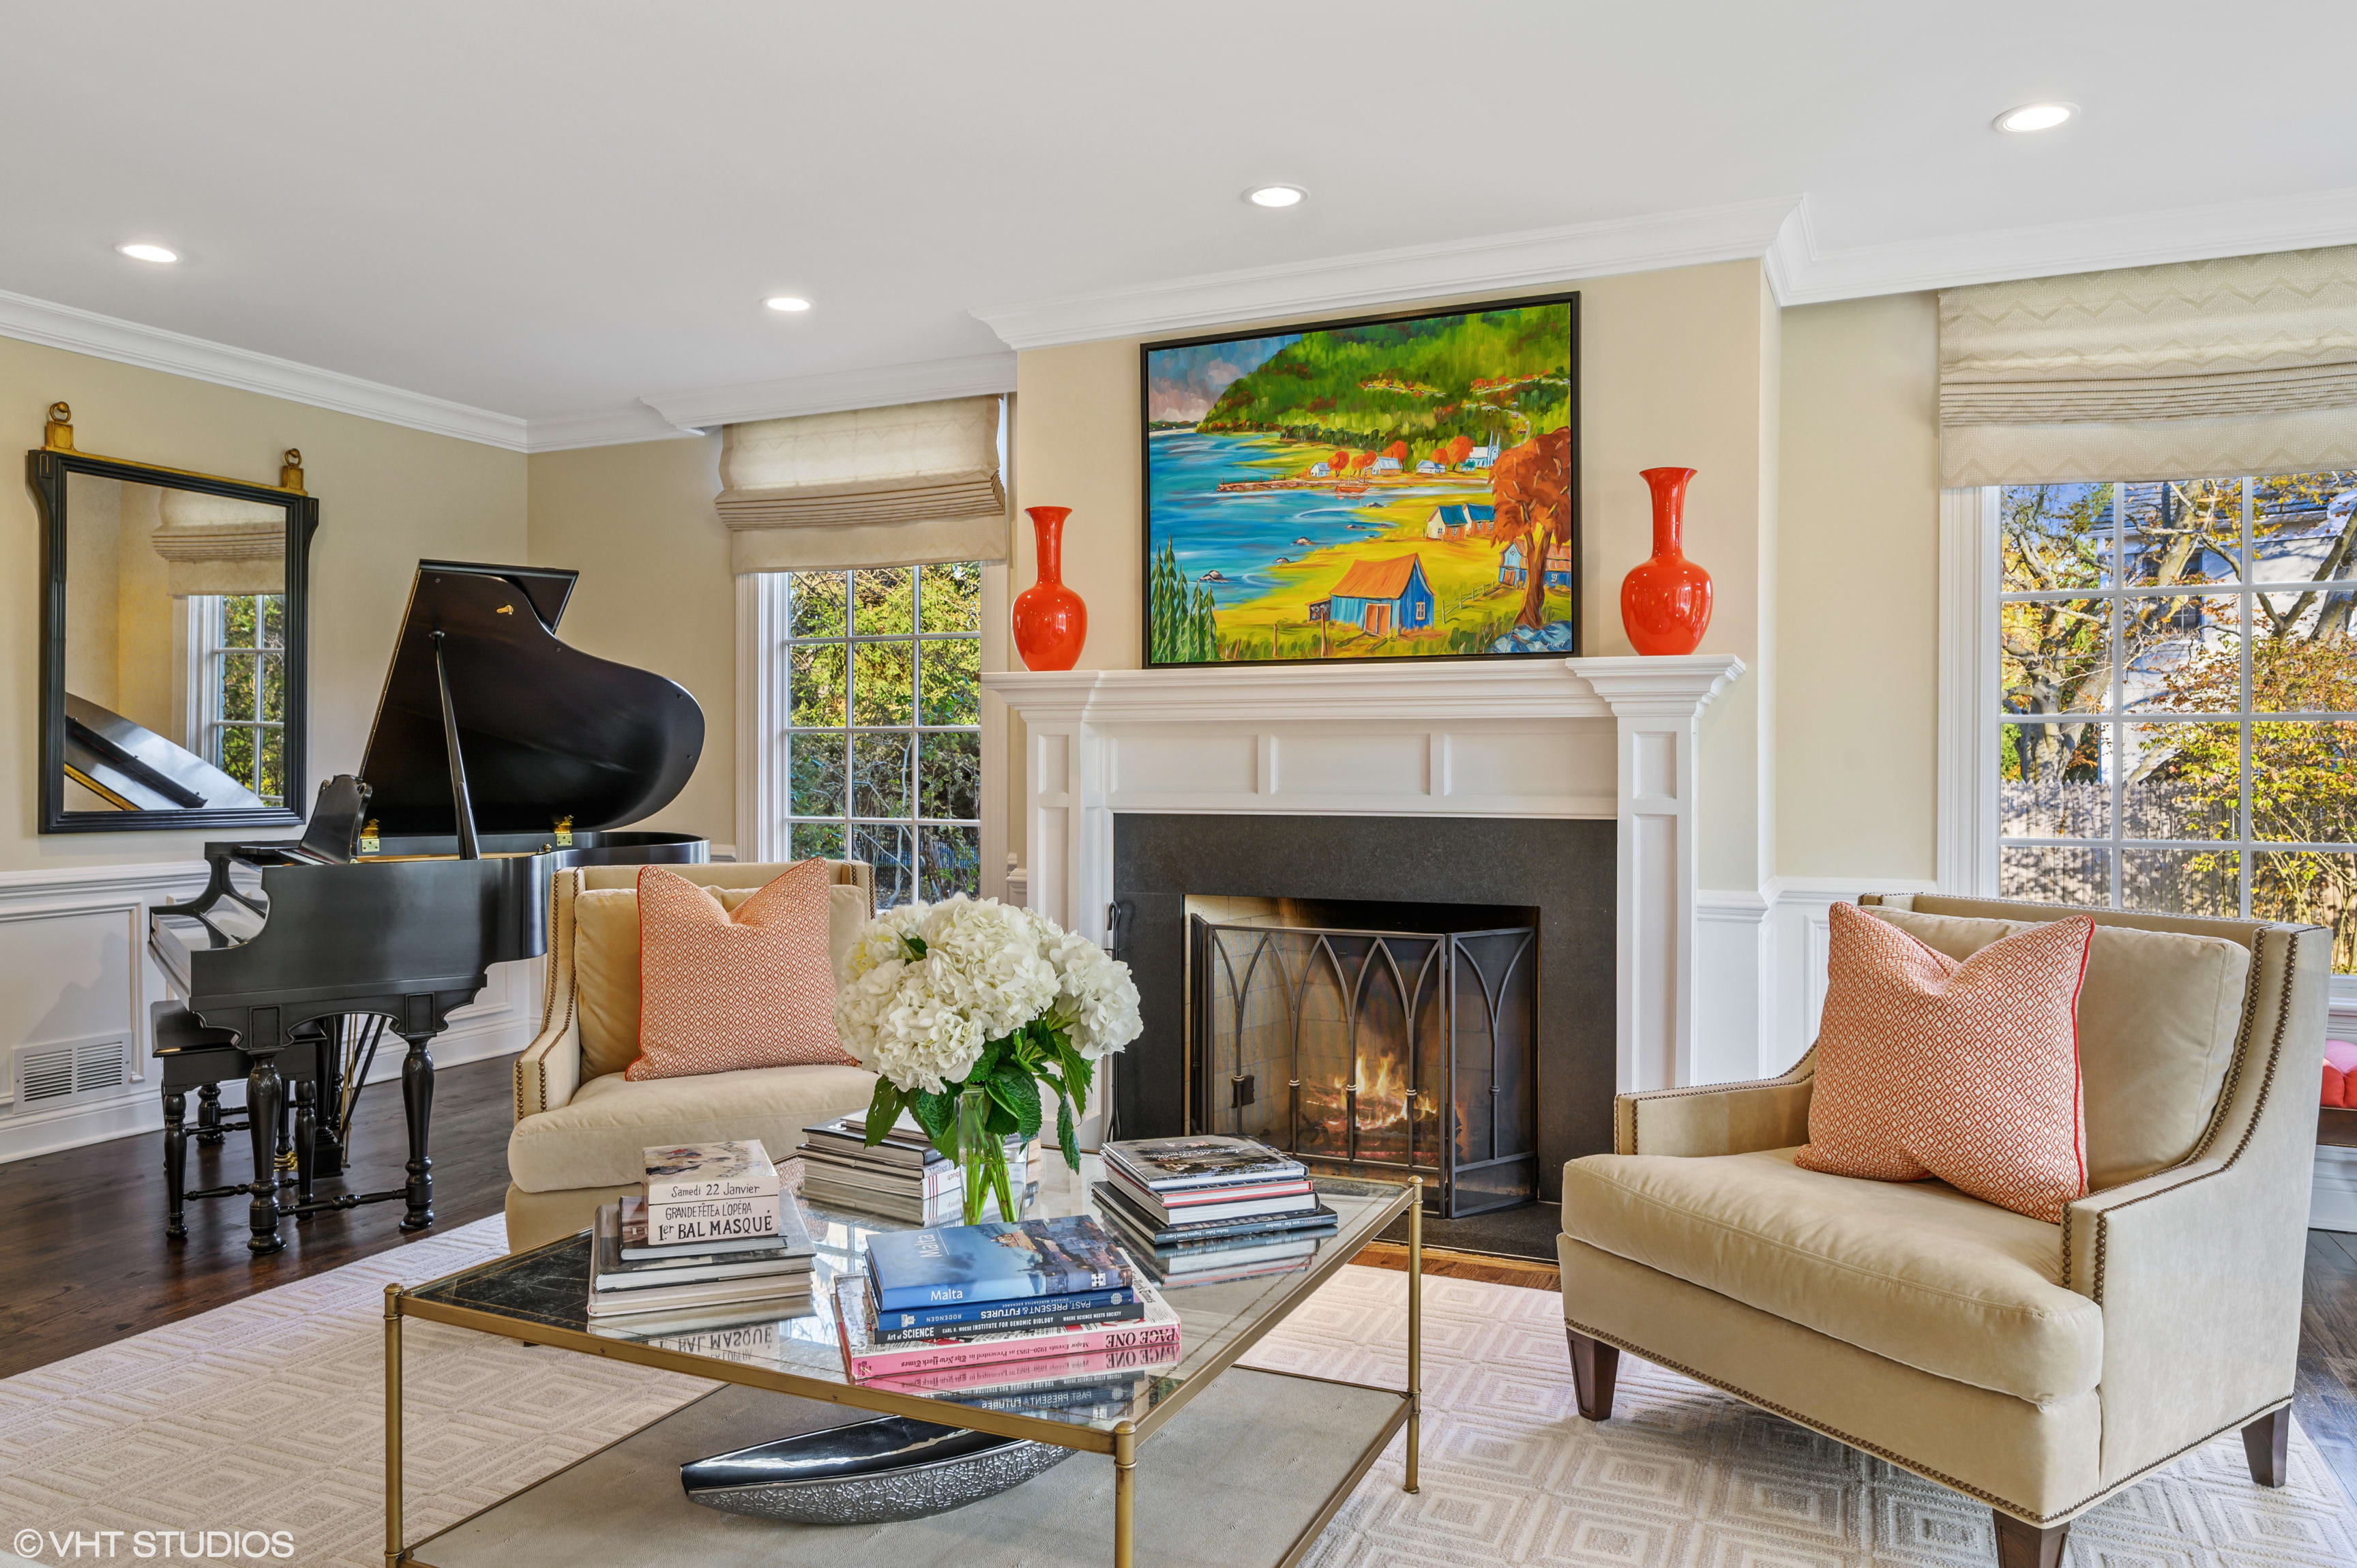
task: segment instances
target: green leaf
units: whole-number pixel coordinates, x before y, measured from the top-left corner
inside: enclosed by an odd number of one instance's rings
[[[953,1096],[920,1090],[908,1095],[908,1107],[934,1145],[947,1157],[956,1158],[955,1104]]]
[[[1076,1101],[1084,1104],[1090,1091],[1093,1075],[1093,1064],[1082,1056],[1067,1038],[1060,1043],[1059,1057],[1063,1081]]]
[[[1058,1105],[1057,1128],[1059,1144],[1068,1166],[1076,1171],[1080,1169],[1080,1152],[1071,1101],[1060,1094]]]
[[[911,933],[902,935],[902,946],[909,962],[921,961],[928,955],[929,946],[923,938]]]
[[[869,1147],[880,1144],[901,1112],[906,1098],[902,1090],[888,1079],[879,1076],[866,1120],[865,1141]]]
[[[985,1083],[995,1073],[1003,1056],[1011,1049],[1011,1036],[985,1042],[979,1056],[965,1077],[968,1083]]]
[[[987,1081],[986,1087],[993,1100],[1013,1113],[1017,1119],[1017,1129],[1026,1140],[1037,1134],[1042,1123],[1042,1110],[1038,1084],[1029,1074],[1010,1064]]]
[[[1005,1138],[1017,1131],[1019,1123],[1016,1113],[996,1101],[988,1101],[985,1125],[994,1141],[1002,1144]]]

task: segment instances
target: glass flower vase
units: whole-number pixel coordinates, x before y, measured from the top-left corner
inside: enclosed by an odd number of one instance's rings
[[[990,1102],[985,1090],[970,1086],[960,1092],[956,1100],[955,1122],[957,1158],[963,1184],[963,1222],[969,1225],[984,1222],[986,1209],[997,1209],[996,1218],[1011,1221],[1018,1217],[1004,1208],[1007,1185],[1003,1140],[989,1130]]]

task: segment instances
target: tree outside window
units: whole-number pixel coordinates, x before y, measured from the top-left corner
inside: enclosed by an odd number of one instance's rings
[[[2335,929],[2335,969],[2357,972],[2357,655],[2352,640],[2357,579],[2350,571],[2357,470],[2190,480],[2006,487],[1999,491],[1999,886],[2004,895],[2113,908],[2313,922]]]
[[[979,721],[981,568],[976,563],[790,574],[786,602],[787,802],[791,855],[865,860],[875,867],[877,907],[979,892],[981,749]]]

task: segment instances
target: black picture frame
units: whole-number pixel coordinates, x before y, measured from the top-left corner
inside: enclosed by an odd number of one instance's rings
[[[317,499],[293,490],[53,448],[27,452],[27,481],[41,516],[42,564],[39,742],[39,833],[169,831],[299,827],[306,819],[295,805],[307,800],[308,547],[318,524]],[[286,512],[285,787],[283,807],[127,811],[68,811],[65,802],[65,672],[67,628],[68,479],[75,474],[278,506]]]
[[[1139,527],[1139,665],[1147,669],[1235,669],[1282,666],[1351,667],[1357,665],[1576,657],[1587,652],[1583,553],[1580,292],[1573,290],[1437,308],[1428,307],[1335,319],[1324,319],[1140,342],[1138,351]],[[1156,660],[1153,655],[1153,508],[1150,357],[1157,352],[1297,333],[1324,331],[1556,306],[1568,311],[1569,504],[1572,647],[1568,649],[1272,659],[1194,660]]]

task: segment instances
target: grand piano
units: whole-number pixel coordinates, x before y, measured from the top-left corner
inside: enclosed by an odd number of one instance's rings
[[[432,1040],[486,985],[490,966],[544,953],[551,879],[558,869],[589,864],[705,862],[706,841],[679,833],[618,831],[670,803],[693,774],[704,739],[704,716],[693,696],[669,679],[571,650],[554,636],[578,574],[565,570],[421,561],[360,771],[325,782],[299,841],[208,843],[209,884],[196,899],[151,910],[149,944],[180,1006],[158,1008],[158,1049],[208,1050],[243,1064],[255,1181],[216,1193],[248,1192],[252,1251],[277,1251],[282,1218],[400,1198],[404,1231],[432,1224]],[[409,1155],[404,1184],[387,1191],[312,1197],[310,1176],[342,1169],[350,1101],[366,1072],[359,1053],[388,1027],[407,1045],[401,1073]],[[282,1199],[278,1163],[288,1088],[277,1060],[291,1050],[310,1069],[296,1088],[293,1154],[303,1173],[296,1203]],[[321,1094],[339,1098],[322,1126],[311,1107]]]

